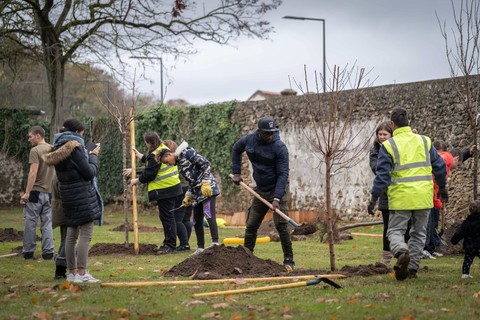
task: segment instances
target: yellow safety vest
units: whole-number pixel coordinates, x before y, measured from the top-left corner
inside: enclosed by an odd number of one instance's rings
[[[172,166],[173,165],[167,165],[162,163],[158,172],[156,178],[148,183],[148,190],[149,192],[153,190],[164,189],[174,186],[180,183],[178,172],[178,168],[176,165]],[[163,149],[168,149],[168,147],[162,144],[156,150],[151,153],[155,155]]]
[[[425,136],[414,134],[409,126],[396,129],[393,133],[393,137],[382,144],[393,159],[393,169],[391,172],[391,183],[388,189],[388,193],[389,210],[415,210],[428,209],[433,207],[433,183],[431,161],[430,157],[431,139]]]

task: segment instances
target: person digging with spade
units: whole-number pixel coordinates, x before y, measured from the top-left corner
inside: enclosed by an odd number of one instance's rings
[[[203,221],[204,216],[207,220],[212,240],[212,246],[219,245],[218,241],[219,237],[216,220],[215,201],[220,192],[218,185],[215,178],[211,172],[210,162],[192,148],[184,141],[176,148],[175,152],[165,149],[160,151],[156,156],[157,161],[166,165],[174,166],[178,166],[179,173],[188,181],[189,187],[181,204],[185,207],[193,206],[194,227],[197,240],[198,248],[194,251],[193,256],[204,251],[205,245]]]
[[[259,119],[258,124],[258,129],[240,138],[234,145],[232,151],[232,180],[235,184],[239,185],[242,180],[241,173],[242,153],[246,153],[252,165],[253,171],[253,177],[256,183],[255,191],[263,198],[267,201],[271,203],[274,211],[277,209],[288,215],[287,199],[287,194],[289,170],[289,163],[288,150],[285,144],[280,139],[278,131],[279,130],[272,117],[266,116]],[[251,206],[248,210],[246,225],[244,246],[253,252],[255,246],[257,235],[257,231],[261,224],[266,214],[269,210],[268,206],[254,196]],[[284,256],[283,264],[289,272],[295,268],[291,238],[288,228],[288,222],[280,217],[278,214],[274,214],[273,218],[275,226],[279,234]]]

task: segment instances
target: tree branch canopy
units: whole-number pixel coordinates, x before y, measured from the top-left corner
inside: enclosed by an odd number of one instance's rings
[[[63,49],[65,60],[80,60],[87,54],[94,54],[104,59],[106,53],[136,52],[143,55],[158,55],[159,51],[166,54],[187,54],[192,52],[191,44],[195,38],[226,45],[232,39],[243,36],[265,39],[272,30],[269,23],[261,19],[265,13],[276,8],[281,4],[281,0],[231,0],[198,2],[177,0],[165,1],[144,0],[114,1],[83,1],[61,0],[40,1],[26,0],[3,0],[0,6],[0,38],[13,36],[34,54],[43,54],[38,50],[42,43],[41,30],[48,24]]]

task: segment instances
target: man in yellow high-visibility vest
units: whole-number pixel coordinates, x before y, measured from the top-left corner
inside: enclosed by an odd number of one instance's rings
[[[448,199],[448,194],[446,188],[446,165],[433,146],[429,137],[413,133],[410,127],[407,111],[402,108],[394,108],[391,113],[391,120],[394,131],[393,137],[383,143],[379,151],[376,175],[371,194],[371,198],[368,208],[369,213],[374,212],[375,204],[383,190],[387,188],[388,199],[390,214],[387,235],[389,239],[391,251],[398,260],[394,268],[396,280],[403,280],[409,277],[416,278],[426,238],[426,230],[429,213],[433,205],[433,183],[432,172],[439,187],[439,195],[445,203]],[[405,243],[404,237],[409,219],[412,220],[409,241]]]

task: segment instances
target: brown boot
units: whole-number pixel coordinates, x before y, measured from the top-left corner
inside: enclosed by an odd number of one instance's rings
[[[410,261],[409,251],[407,251],[397,256],[397,264],[394,267],[395,275],[396,279],[400,281],[405,280],[408,276],[409,275],[408,270],[408,265]]]
[[[389,251],[384,250],[382,254],[382,259],[381,257],[380,263],[386,266],[387,267],[389,267],[391,261],[393,257],[393,254]]]

